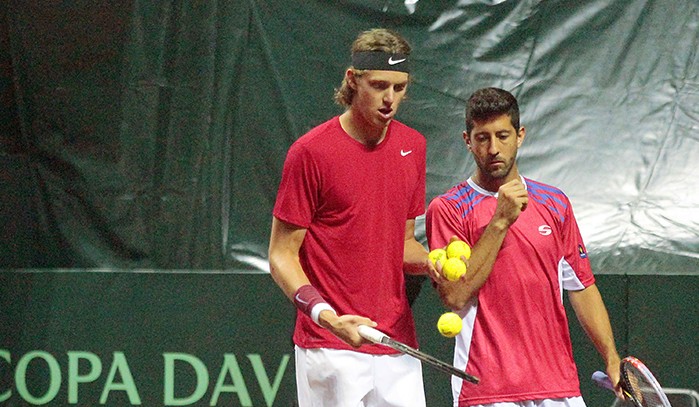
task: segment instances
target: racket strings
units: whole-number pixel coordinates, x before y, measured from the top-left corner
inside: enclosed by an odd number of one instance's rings
[[[642,407],[662,407],[666,405],[658,393],[662,389],[657,389],[652,382],[645,375],[645,374],[637,369],[632,365],[626,365],[622,375],[630,393]]]

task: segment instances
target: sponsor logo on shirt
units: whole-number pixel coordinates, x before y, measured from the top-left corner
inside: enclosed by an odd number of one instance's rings
[[[547,236],[552,234],[552,230],[550,226],[548,225],[540,225],[538,229],[539,233],[543,236]]]
[[[578,250],[580,258],[584,259],[588,256],[583,246],[579,244],[578,246]]]

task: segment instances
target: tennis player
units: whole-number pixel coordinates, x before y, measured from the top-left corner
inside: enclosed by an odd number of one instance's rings
[[[516,155],[526,136],[524,127],[520,127],[518,103],[512,94],[502,89],[486,88],[477,91],[469,98],[466,111],[466,128],[463,138],[476,163],[475,174],[431,201],[426,214],[426,230],[430,248],[442,248],[455,236],[473,246],[467,276],[456,282],[441,281],[438,288],[442,301],[462,316],[464,328],[456,339],[454,365],[482,379],[477,386],[456,378],[452,382],[454,406],[525,407],[578,407],[586,406],[581,396],[563,300],[565,289],[580,322],[604,361],[607,373],[618,388],[620,362],[606,308],[595,284],[588,257],[569,199],[560,189],[523,177],[518,171]]]
[[[387,29],[374,29],[360,34],[351,46],[351,64],[334,99],[347,110],[301,136],[288,151],[274,208],[269,251],[270,268],[273,279],[298,309],[294,335],[298,400],[300,406],[425,406],[425,400],[420,361],[384,346],[371,344],[360,337],[356,328],[362,324],[376,327],[397,340],[417,348],[415,328],[405,289],[405,273],[439,275],[428,259],[427,250],[414,237],[415,219],[425,210],[425,171],[426,141],[419,132],[394,119],[408,87],[411,48],[404,38]]]

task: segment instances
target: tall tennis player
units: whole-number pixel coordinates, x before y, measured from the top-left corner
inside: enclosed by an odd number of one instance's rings
[[[425,406],[421,364],[419,360],[363,338],[357,330],[362,325],[373,327],[412,347],[418,347],[413,318],[405,288],[405,273],[438,275],[428,258],[427,250],[414,238],[415,220],[425,210],[425,170],[426,140],[420,133],[394,119],[410,83],[410,46],[399,34],[385,29],[375,29],[360,34],[351,47],[351,63],[335,96],[337,102],[346,108],[345,112],[319,125],[298,139],[288,151],[274,208],[269,251],[270,268],[273,279],[298,309],[293,339],[295,346],[298,400],[300,406]]]

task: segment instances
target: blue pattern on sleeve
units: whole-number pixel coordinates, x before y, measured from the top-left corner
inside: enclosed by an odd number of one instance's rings
[[[472,209],[476,205],[486,197],[479,193],[472,187],[468,183],[464,183],[463,185],[441,196],[446,200],[456,203],[456,208],[461,210],[461,219],[465,218]]]
[[[555,214],[558,216],[562,223],[566,220],[564,214],[568,207],[567,200],[564,193],[560,189],[534,181],[526,179],[528,191],[533,200],[545,206]]]

